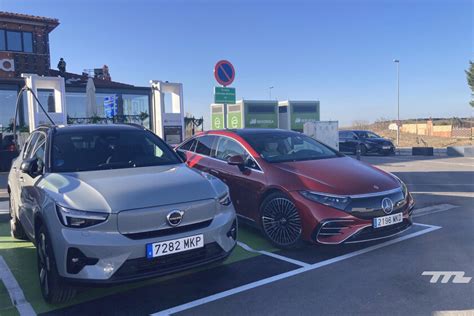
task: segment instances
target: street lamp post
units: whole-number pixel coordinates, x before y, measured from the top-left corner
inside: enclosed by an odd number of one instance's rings
[[[272,93],[271,95],[272,89],[275,87],[273,86],[272,86],[268,88],[269,90],[269,98],[271,101],[272,97]]]
[[[398,59],[394,59],[393,62],[395,62],[397,65],[397,146],[399,146],[400,136],[400,93],[399,67],[400,62]]]

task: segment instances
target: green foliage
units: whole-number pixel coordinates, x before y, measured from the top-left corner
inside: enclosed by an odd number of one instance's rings
[[[470,62],[470,66],[468,70],[465,70],[465,71],[467,78],[468,85],[470,86],[471,90],[471,95],[474,96],[474,64],[471,60]],[[474,100],[471,100],[470,103],[471,107],[474,107]]]

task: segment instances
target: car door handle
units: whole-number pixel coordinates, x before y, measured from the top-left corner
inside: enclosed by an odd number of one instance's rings
[[[20,182],[24,182],[25,181],[23,176],[20,176],[19,179]]]
[[[217,176],[220,174],[218,170],[212,169],[210,169],[209,172],[211,174]]]

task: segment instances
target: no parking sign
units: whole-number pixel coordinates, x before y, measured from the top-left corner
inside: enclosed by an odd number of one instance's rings
[[[215,78],[220,85],[226,86],[230,85],[234,80],[235,76],[235,70],[233,66],[229,61],[225,60],[221,60],[216,63],[214,70],[214,74]]]

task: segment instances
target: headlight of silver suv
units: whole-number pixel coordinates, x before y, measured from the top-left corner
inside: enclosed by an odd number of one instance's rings
[[[103,222],[107,220],[108,214],[101,213],[95,212],[87,212],[69,209],[58,205],[57,204],[56,209],[59,218],[62,224],[68,227],[77,228],[83,228],[92,226]]]
[[[219,197],[219,203],[224,206],[228,206],[232,203],[230,197],[229,192],[226,192],[225,194]]]
[[[330,195],[318,192],[306,191],[300,191],[300,194],[304,197],[308,199],[319,203],[328,206],[341,210],[345,210],[347,206],[348,206],[350,202],[350,198],[345,196],[342,196]]]

